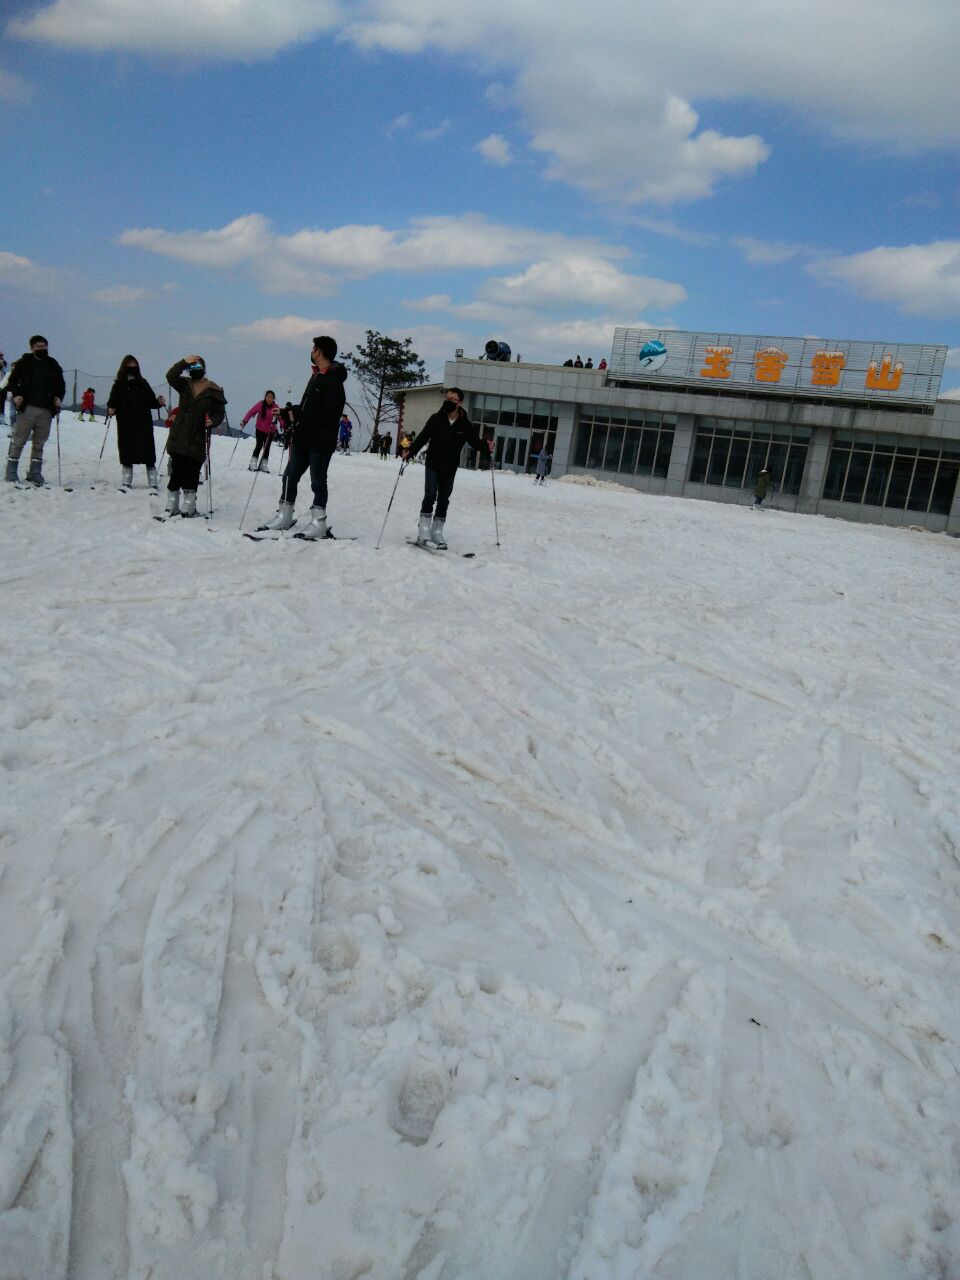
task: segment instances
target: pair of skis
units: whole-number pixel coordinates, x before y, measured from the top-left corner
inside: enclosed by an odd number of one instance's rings
[[[431,543],[427,542],[422,542],[414,538],[407,538],[406,541],[408,545],[424,550],[432,554],[442,555],[446,553],[446,548],[442,548]],[[466,553],[459,553],[462,558],[475,558],[476,552],[468,552]]]

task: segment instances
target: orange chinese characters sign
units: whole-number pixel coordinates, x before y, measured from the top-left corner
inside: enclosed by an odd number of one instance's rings
[[[898,362],[894,367],[892,357],[887,354],[883,357],[878,370],[877,361],[871,361],[868,367],[865,384],[866,388],[877,390],[895,390],[899,388],[903,371],[903,364]]]
[[[788,361],[788,355],[781,350],[772,346],[757,352],[754,358],[755,374],[756,380],[762,382],[775,383],[780,381],[782,372]]]
[[[835,386],[839,385],[841,375],[846,363],[845,353],[834,351],[819,351],[814,354],[811,364],[812,371],[811,384],[817,386]]]
[[[722,379],[727,379],[731,378],[730,359],[733,353],[733,348],[729,346],[706,346],[706,351],[704,367],[700,371],[700,377]]]

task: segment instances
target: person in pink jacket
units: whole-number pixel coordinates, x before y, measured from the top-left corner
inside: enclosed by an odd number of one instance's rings
[[[255,447],[247,470],[268,472],[267,462],[272,441],[278,432],[279,407],[275,400],[275,393],[271,390],[267,390],[263,399],[252,406],[242,420],[241,426],[245,426],[250,419],[255,418]]]

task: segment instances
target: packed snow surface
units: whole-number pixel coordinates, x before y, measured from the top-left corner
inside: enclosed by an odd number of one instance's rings
[[[635,494],[613,487],[498,475],[499,552],[489,474],[460,473],[451,504],[446,555],[411,548],[423,483],[419,466],[403,472],[380,551],[374,549],[399,466],[364,456],[333,459],[329,513],[334,530],[357,541],[251,543],[236,531],[251,487],[248,442],[214,439],[214,519],[154,523],[142,467],[121,495],[112,431],[96,491],[91,490],[103,428],[62,417],[63,493],[50,440],[46,491],[0,490],[3,669],[0,829],[0,1271],[1,1280],[938,1280],[960,1277],[958,977],[960,854],[959,543],[941,536]],[[274,513],[277,475],[257,477],[246,528]]]

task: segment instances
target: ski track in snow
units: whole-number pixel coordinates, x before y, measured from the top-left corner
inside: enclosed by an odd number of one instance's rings
[[[0,1280],[701,1280],[947,1280],[960,1274],[960,1107],[957,1003],[960,865],[960,691],[953,664],[960,589],[958,543],[934,535],[626,493],[616,487],[498,477],[502,551],[495,551],[488,477],[461,472],[451,504],[449,558],[406,555],[421,496],[419,469],[405,471],[380,552],[373,550],[396,470],[368,457],[333,459],[330,510],[334,528],[358,542],[245,542],[236,530],[251,479],[231,441],[214,439],[215,519],[155,524],[140,468],[132,492],[91,491],[98,434],[62,416],[64,476],[75,492],[0,490],[4,651],[0,728]],[[258,478],[247,526],[272,513],[278,479]]]

